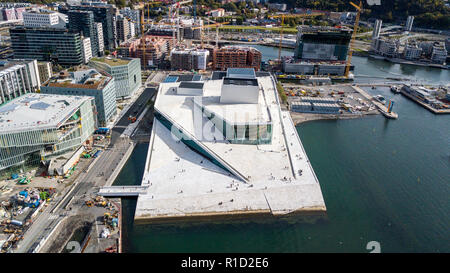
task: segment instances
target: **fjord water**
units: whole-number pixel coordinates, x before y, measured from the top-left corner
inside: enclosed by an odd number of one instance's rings
[[[133,220],[136,199],[123,199],[123,240],[125,252],[370,252],[366,248],[367,242],[374,241],[380,242],[381,252],[450,252],[450,153],[450,115],[435,115],[401,95],[395,95],[386,88],[368,89],[369,93],[382,95],[395,101],[394,111],[399,114],[399,120],[387,120],[381,115],[349,120],[314,121],[297,126],[297,130],[320,182],[327,209],[328,219],[315,224],[268,223],[264,224],[211,224],[198,226],[168,227],[155,228],[147,225],[134,225]],[[138,144],[116,181],[115,185],[140,184],[147,151],[148,144]],[[435,70],[434,80],[448,83],[450,77],[442,78],[442,71]],[[418,78],[429,72],[414,68]],[[360,62],[365,62],[366,58],[361,58]],[[357,69],[368,69],[364,66]]]

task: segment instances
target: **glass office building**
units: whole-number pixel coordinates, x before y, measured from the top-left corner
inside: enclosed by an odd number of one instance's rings
[[[39,61],[49,61],[67,66],[78,65],[83,63],[82,43],[80,33],[71,31],[64,29],[15,27],[9,30],[15,59],[35,59]]]
[[[105,57],[101,58],[92,58],[89,63],[89,65],[99,70],[104,71],[111,75],[114,79],[116,86],[116,98],[123,98],[130,97],[135,91],[141,87],[142,81],[141,76],[141,72],[140,59],[136,58],[118,58]]]
[[[76,150],[88,140],[96,128],[96,120],[94,114],[95,108],[94,99],[90,97],[53,95],[30,93],[13,100],[0,107],[0,176],[4,177],[18,172],[25,171],[59,155]]]
[[[108,121],[116,114],[116,100],[115,83],[113,78],[105,72],[100,73],[94,69],[81,69],[74,72],[62,72],[50,79],[41,86],[41,93],[64,95],[69,95],[90,96],[95,97],[95,101],[98,121],[100,126],[106,126]]]

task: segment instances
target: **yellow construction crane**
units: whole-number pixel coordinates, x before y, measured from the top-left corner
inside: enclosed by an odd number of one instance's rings
[[[359,1],[359,6],[355,4],[352,2],[349,3],[356,8],[358,12],[357,13],[355,21],[354,27],[350,44],[350,47],[348,51],[348,55],[346,64],[344,76],[348,78],[348,75],[350,70],[352,55],[353,51],[353,47],[356,36],[359,23],[359,20],[362,7],[362,1]]]
[[[200,29],[201,31],[201,48],[204,48],[203,41],[203,29],[208,28],[215,27],[216,29],[216,45],[218,48],[218,30],[221,25],[229,24],[229,22],[221,22],[223,23],[218,23],[206,25],[198,27],[191,28],[193,29],[191,30]]]
[[[282,48],[283,30],[284,18],[303,18],[321,16],[326,14],[324,13],[315,13],[311,14],[286,14],[270,16],[268,17],[273,18],[281,18],[281,22],[280,27],[281,28],[280,33],[279,47],[278,58],[279,63],[281,64],[281,56]]]

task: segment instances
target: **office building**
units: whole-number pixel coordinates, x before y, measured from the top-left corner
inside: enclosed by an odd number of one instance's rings
[[[49,94],[85,96],[90,96],[95,98],[95,103],[97,111],[97,118],[100,126],[106,126],[108,121],[110,121],[117,111],[116,106],[115,86],[114,79],[108,74],[103,72],[99,72],[94,69],[82,68],[74,72],[62,72],[56,75],[42,85],[40,93]]]
[[[94,106],[93,98],[80,96],[66,96],[30,93],[22,96],[1,106],[0,107],[0,120],[8,122],[0,122],[0,175],[11,177],[12,173],[25,172],[62,154],[72,152],[78,149],[89,140],[95,129]]]
[[[116,99],[122,98],[126,98],[132,96],[135,91],[140,88],[142,84],[141,80],[141,71],[140,60],[136,58],[118,58],[104,57],[102,58],[92,58],[89,63],[89,65],[97,69],[97,70],[106,72],[114,78],[116,95]]]
[[[70,31],[65,29],[41,28],[28,28],[18,26],[20,27],[10,28],[10,34],[14,58],[19,59],[35,59],[39,61],[48,61],[60,64],[61,65],[78,65],[83,63],[82,41],[79,33]]]
[[[3,105],[5,103],[23,95],[29,93],[37,92],[39,90],[41,83],[38,70],[38,64],[36,60],[0,60],[0,105]]]

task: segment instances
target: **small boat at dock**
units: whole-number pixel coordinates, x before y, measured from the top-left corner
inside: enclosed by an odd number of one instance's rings
[[[393,93],[398,94],[400,93],[400,88],[399,87],[394,85],[395,86],[391,86],[390,89]]]

